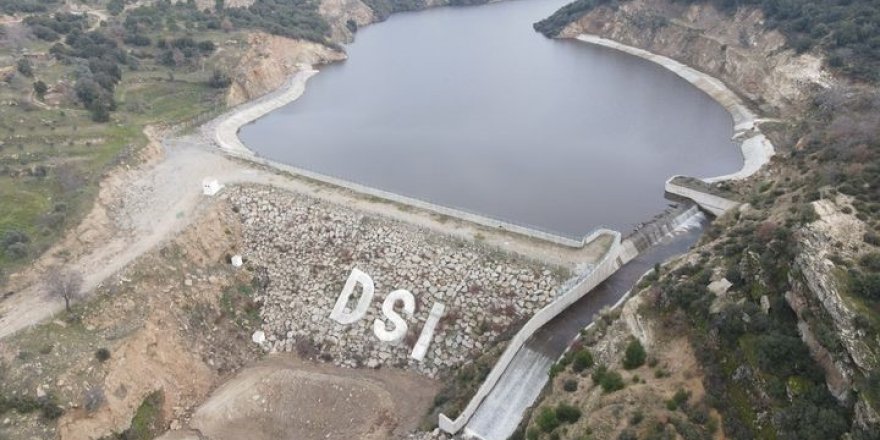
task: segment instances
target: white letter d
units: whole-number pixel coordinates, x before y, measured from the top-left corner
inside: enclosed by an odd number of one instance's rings
[[[351,324],[361,319],[365,314],[374,295],[374,282],[370,276],[355,267],[346,282],[338,299],[330,315],[330,318],[342,324]],[[354,311],[350,312],[346,312],[345,308],[354,290],[355,284],[362,284],[362,291]]]

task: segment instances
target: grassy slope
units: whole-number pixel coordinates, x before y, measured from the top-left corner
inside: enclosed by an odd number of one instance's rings
[[[35,78],[28,78],[16,72],[5,87],[0,87],[0,159],[0,237],[8,230],[24,231],[31,239],[27,258],[16,258],[0,253],[0,273],[11,271],[26,264],[56,240],[66,227],[77,223],[88,210],[97,192],[97,184],[104,173],[147,142],[141,130],[149,124],[177,124],[203,113],[223,109],[222,90],[209,87],[206,82],[215,65],[223,68],[231,62],[244,43],[237,43],[208,58],[203,65],[172,69],[150,60],[143,60],[137,71],[126,70],[116,92],[118,110],[112,113],[110,123],[92,122],[88,112],[71,99],[64,99],[58,108],[45,108],[30,102],[33,81],[42,80],[52,87],[62,82],[72,86],[74,79],[73,67],[48,58],[34,61]],[[22,50],[8,46],[0,48],[0,67],[12,72]],[[214,41],[219,47],[231,39],[243,41],[242,34],[216,31],[198,34],[198,39]],[[60,166],[72,170],[74,188],[64,186],[55,172]],[[48,43],[32,39],[24,44],[30,54],[47,51]],[[50,222],[46,215],[60,211],[64,220],[60,224]],[[46,176],[30,172],[45,166]],[[172,38],[175,34],[165,33],[163,37]]]

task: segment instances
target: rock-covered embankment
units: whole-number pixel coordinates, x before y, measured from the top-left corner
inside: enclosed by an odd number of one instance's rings
[[[268,283],[260,300],[268,348],[277,351],[295,351],[351,367],[407,366],[432,377],[461,365],[496,342],[500,335],[553,300],[567,272],[395,221],[366,215],[354,210],[301,195],[262,187],[247,187],[233,190],[228,197],[243,223],[244,253],[249,267],[266,272]],[[408,289],[416,298],[415,317],[404,316],[410,326],[405,340],[396,346],[380,342],[373,334],[373,320],[381,316],[381,302],[389,292],[399,289]],[[341,325],[330,319],[329,315],[349,275],[355,267],[371,275],[375,283],[375,296],[365,317],[352,325]],[[446,312],[434,334],[434,339],[423,362],[412,361],[408,356],[435,301],[445,304]]]

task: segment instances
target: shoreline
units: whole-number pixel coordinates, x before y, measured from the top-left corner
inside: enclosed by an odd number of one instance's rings
[[[280,108],[299,99],[305,91],[305,87],[308,79],[320,72],[313,65],[305,64],[298,64],[296,73],[291,76],[277,89],[261,97],[234,107],[203,126],[202,130],[208,129],[209,139],[222,150],[237,155],[259,157],[243,144],[238,135],[239,130],[244,126],[259,119]]]
[[[731,116],[734,126],[734,133],[732,140],[739,142],[744,164],[738,171],[724,175],[699,179],[709,183],[715,183],[728,180],[740,180],[750,177],[771,160],[775,153],[775,148],[761,131],[757,124],[758,118],[743,102],[739,96],[731,90],[720,80],[668,57],[656,54],[649,51],[591,34],[579,34],[574,40],[623,52],[654,63],[675,74],[706,94],[724,108]],[[668,182],[679,176],[671,176]]]
[[[449,207],[416,198],[395,193],[274,161],[261,157],[242,143],[238,135],[239,130],[244,126],[286,105],[296,101],[304,93],[307,80],[319,72],[313,65],[302,64],[298,66],[301,70],[294,74],[278,89],[260,98],[240,105],[204,124],[200,130],[218,149],[230,156],[337,187],[349,190],[359,194],[401,204],[423,210],[433,214],[450,217],[484,227],[512,233],[526,237],[574,249],[583,249],[590,243],[602,236],[619,234],[619,232],[602,226],[595,227],[592,231],[578,239],[543,230],[534,226],[514,223],[489,217],[482,214]]]
[[[290,76],[281,87],[261,97],[233,108],[203,125],[200,130],[218,149],[231,156],[373,197],[422,209],[432,213],[452,217],[482,226],[506,231],[570,248],[582,248],[601,235],[617,232],[610,229],[599,226],[581,238],[577,239],[529,225],[518,224],[493,218],[477,213],[449,207],[383,190],[262,158],[243,144],[238,135],[239,129],[300,98],[305,91],[308,80],[319,72],[314,65],[299,63],[297,72]],[[708,95],[728,111],[734,123],[733,141],[738,142],[743,159],[742,168],[730,174],[700,179],[708,183],[715,183],[727,180],[740,180],[751,176],[766,164],[775,153],[774,147],[757,126],[758,117],[746,106],[738,96],[719,80],[670,58],[652,53],[648,51],[590,34],[581,34],[573,39],[589,44],[593,44],[623,52],[655,63],[677,75]],[[666,191],[679,195],[668,183],[677,176],[671,176],[665,183]],[[710,210],[715,216],[720,213],[716,210]]]

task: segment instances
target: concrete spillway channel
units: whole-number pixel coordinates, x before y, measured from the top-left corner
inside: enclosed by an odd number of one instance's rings
[[[685,252],[697,241],[707,222],[706,218],[695,206],[691,205],[673,211],[642,227],[626,238],[634,243],[640,254],[621,268],[597,287],[537,331],[518,352],[491,392],[483,401],[465,428],[464,436],[488,440],[506,440],[515,430],[527,409],[532,406],[548,380],[548,373],[551,366],[563,353],[582,328],[588,326],[602,307],[616,305],[634,286],[638,279],[655,265]]]

